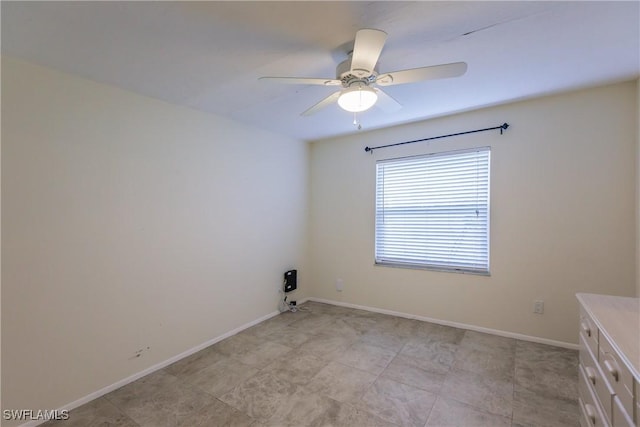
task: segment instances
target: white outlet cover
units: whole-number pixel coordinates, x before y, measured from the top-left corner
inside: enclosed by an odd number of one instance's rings
[[[343,279],[336,279],[336,290],[340,292],[343,291],[344,287],[344,283]]]

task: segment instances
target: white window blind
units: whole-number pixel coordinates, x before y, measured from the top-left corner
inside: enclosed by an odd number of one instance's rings
[[[422,156],[379,161],[377,165],[376,200],[375,259],[376,264],[437,269],[485,274],[489,274],[489,175],[490,153],[489,146],[470,150],[441,153]]]

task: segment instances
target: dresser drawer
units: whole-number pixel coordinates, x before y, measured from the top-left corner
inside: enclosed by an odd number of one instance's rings
[[[587,344],[591,350],[593,354],[597,356],[598,352],[598,329],[594,322],[589,315],[584,309],[583,307],[580,307],[580,324],[579,326],[580,336],[584,338]]]
[[[598,354],[598,327],[581,305],[580,310],[580,336],[584,338],[592,353],[597,356]]]
[[[595,427],[606,427],[609,425],[606,420],[604,415],[589,385],[584,368],[580,365],[579,370],[579,382],[578,386],[579,390],[579,403],[581,415],[580,417],[582,426]]]
[[[613,418],[613,410],[612,405],[614,392],[604,378],[605,374],[603,373],[595,359],[595,355],[591,353],[585,342],[585,338],[581,335],[580,340],[580,347],[579,358],[585,374],[588,385],[593,389],[601,405],[601,408],[610,423]]]
[[[633,391],[633,377],[631,373],[608,341],[605,335],[601,335],[599,342],[600,353],[599,356],[599,364],[606,379],[620,401],[626,413],[633,417],[634,406]]]
[[[636,427],[632,419],[633,415],[625,411],[618,397],[617,396],[613,398],[613,423],[612,423],[614,427]]]

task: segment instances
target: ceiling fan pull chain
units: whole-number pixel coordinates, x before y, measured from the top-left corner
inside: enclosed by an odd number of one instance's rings
[[[361,130],[362,128],[361,124],[358,120],[357,116],[357,112],[354,112],[354,116],[353,125],[357,127],[358,130]]]

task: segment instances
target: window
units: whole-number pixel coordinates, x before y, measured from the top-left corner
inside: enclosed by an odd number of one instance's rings
[[[429,155],[379,161],[376,166],[376,204],[375,259],[376,264],[485,274],[489,274],[489,174],[490,152],[489,146],[478,149],[433,154]]]

